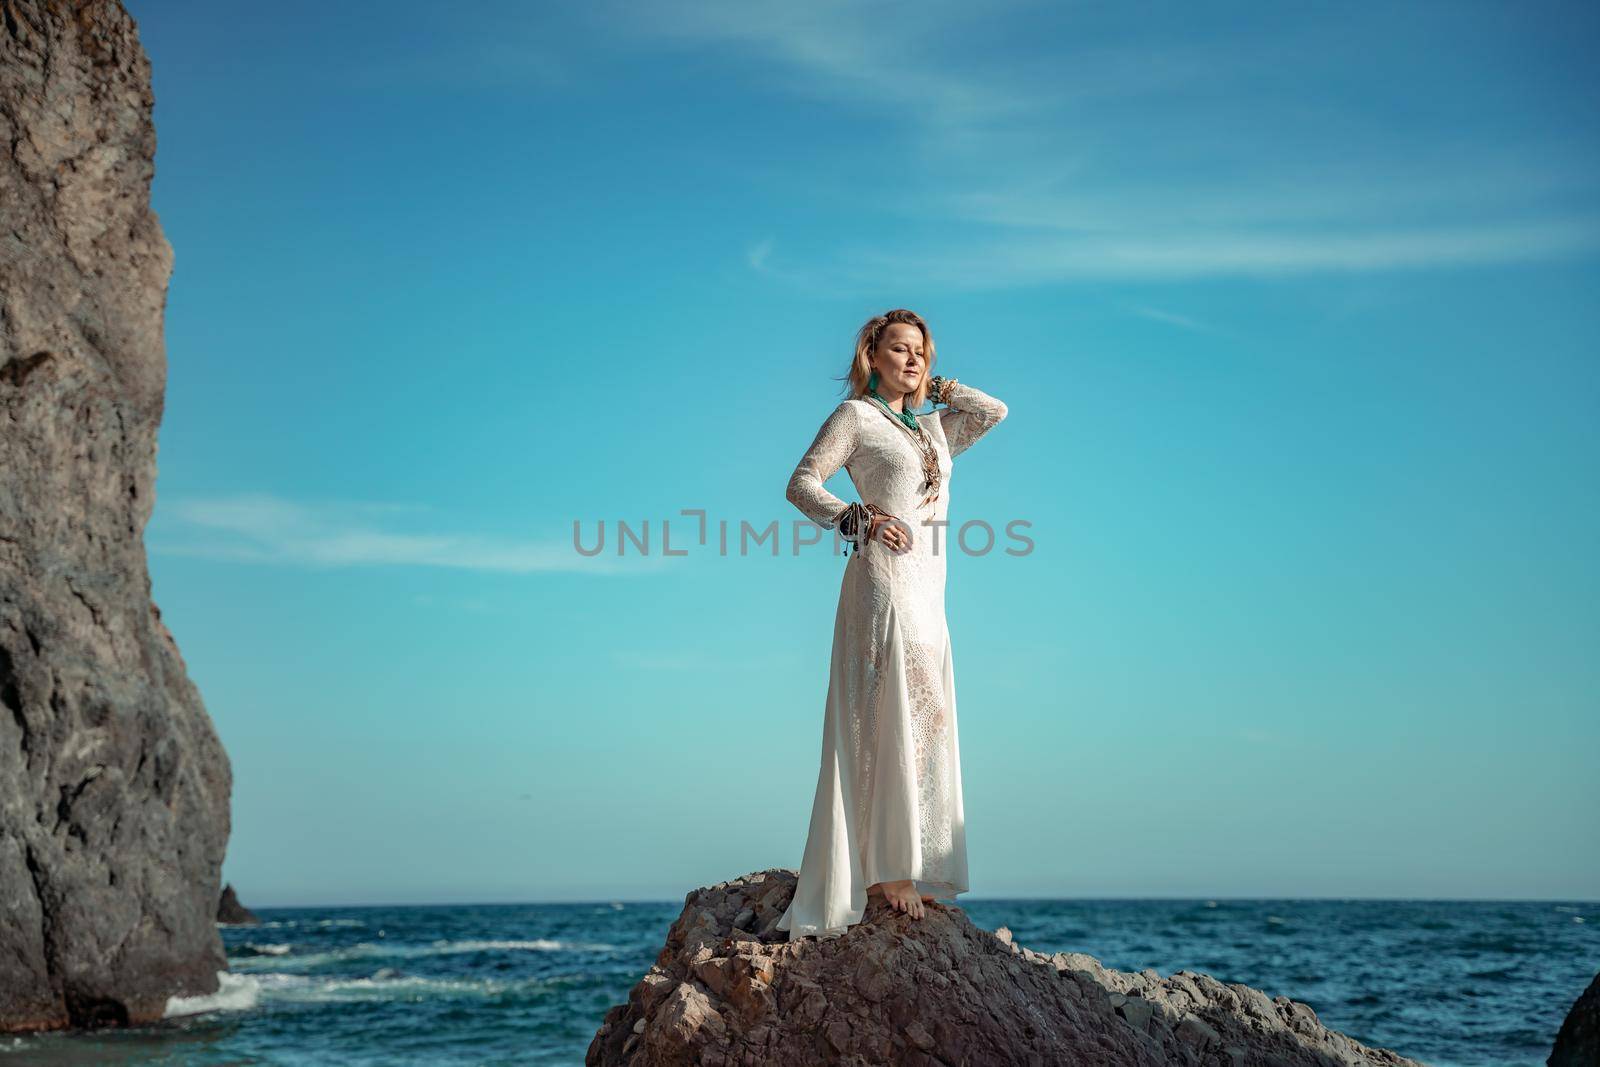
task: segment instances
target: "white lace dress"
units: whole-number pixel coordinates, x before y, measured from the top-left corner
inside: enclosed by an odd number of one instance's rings
[[[946,560],[959,522],[947,527],[952,459],[1006,417],[1004,403],[958,381],[948,388],[947,406],[916,417],[937,448],[942,479],[938,499],[926,505],[922,456],[910,430],[869,399],[845,400],[827,417],[788,483],[787,497],[812,521],[829,528],[848,502],[828,492],[823,483],[843,465],[862,502],[875,504],[910,525],[912,550],[899,556],[877,540],[866,542],[846,561],[836,615],[818,781],[796,891],[777,927],[791,936],[835,937],[863,919],[869,885],[910,878],[921,893],[946,902],[969,889],[951,648],[944,611]]]

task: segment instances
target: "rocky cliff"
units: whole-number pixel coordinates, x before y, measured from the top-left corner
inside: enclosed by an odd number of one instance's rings
[[[1371,1049],[1322,1025],[1308,1005],[1191,971],[1123,973],[1080,953],[1042,955],[1016,945],[1005,930],[993,933],[975,928],[960,909],[931,905],[921,921],[870,904],[867,921],[832,941],[805,939],[792,943],[772,929],[793,894],[795,873],[771,869],[691,893],[655,964],[631,992],[628,1003],[610,1009],[588,1051],[587,1064],[641,1067],[848,1064],[962,1065],[1093,1064],[1099,1067],[1193,1065],[1228,1067],[1319,1067],[1418,1064],[1386,1050]]]
[[[132,19],[119,4],[100,0],[0,0],[0,313],[0,1031],[136,1023],[159,1018],[168,996],[214,992],[226,960],[214,921],[229,821],[230,767],[206,711],[152,599],[142,537],[154,500],[155,462],[165,383],[163,315],[173,256],[148,201],[155,148],[150,70]]]
[[[1547,1059],[1547,1067],[1595,1067],[1600,1064],[1600,973],[1595,978],[1572,1006],[1557,1036],[1551,1056]]]

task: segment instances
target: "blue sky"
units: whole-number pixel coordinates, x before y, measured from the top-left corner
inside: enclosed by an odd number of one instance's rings
[[[129,3],[154,68],[158,141],[154,203],[177,257],[165,319],[170,378],[149,547],[155,595],[233,759],[233,836],[224,873],[248,904],[676,898],[692,887],[800,859],[815,780],[840,560],[827,552],[660,555],[659,524],[698,507],[713,521],[790,524],[786,479],[837,395],[855,329],[869,315],[908,305],[931,321],[941,370],[1006,400],[1010,418],[956,464],[952,518],[1030,522],[1031,554],[951,555],[947,602],[956,668],[973,895],[1600,897],[1600,497],[1598,14],[1592,5],[473,4]],[[653,555],[578,557],[571,528],[651,523]]]

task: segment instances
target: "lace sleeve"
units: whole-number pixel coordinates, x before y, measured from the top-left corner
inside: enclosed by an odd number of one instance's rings
[[[939,409],[938,413],[946,438],[950,454],[954,457],[967,449],[1007,416],[1007,407],[1003,402],[975,388],[957,381],[948,388],[945,400],[948,406]]]
[[[834,521],[847,506],[847,502],[829,492],[823,484],[847,462],[856,447],[858,439],[858,423],[854,405],[847,401],[840,403],[824,422],[790,478],[786,493],[786,498],[811,520],[825,527],[831,527]]]

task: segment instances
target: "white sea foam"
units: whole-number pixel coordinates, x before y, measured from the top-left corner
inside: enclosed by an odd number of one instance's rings
[[[264,998],[273,1002],[293,1002],[298,1003],[387,1001],[418,998],[469,999],[485,998],[550,985],[553,978],[504,979],[481,978],[469,979],[406,975],[385,967],[367,977],[337,977],[271,973],[258,975]]]
[[[536,939],[485,939],[439,940],[427,945],[392,942],[362,942],[321,952],[239,956],[230,961],[234,967],[256,973],[269,968],[273,971],[312,969],[332,964],[369,959],[408,958],[481,952],[512,952],[609,951],[615,947],[609,944],[568,941],[540,938]]]
[[[603,951],[613,947],[608,945],[571,942],[540,938],[529,940],[465,940],[453,941],[443,940],[435,941],[430,948],[430,954],[443,954],[463,952],[506,950],[546,951],[583,950]]]
[[[169,997],[163,1013],[164,1017],[182,1016],[217,1011],[241,1011],[255,1007],[258,1001],[261,987],[259,981],[253,976],[236,974],[226,971],[218,971],[219,987],[216,993],[184,997],[180,996]]]
[[[285,943],[273,943],[259,944],[251,942],[245,942],[240,949],[248,949],[258,955],[273,956],[281,956],[288,955],[292,950],[292,945]]]

